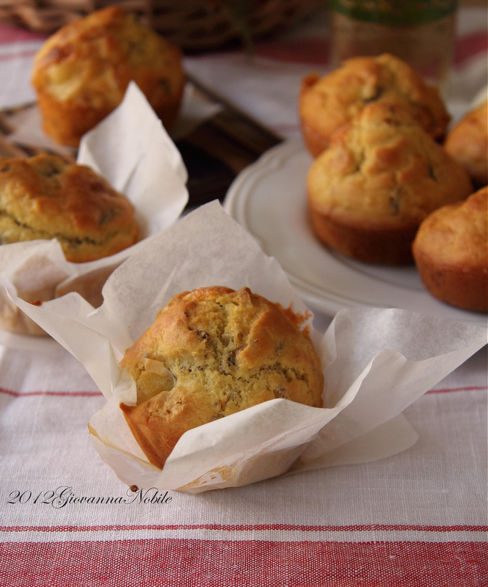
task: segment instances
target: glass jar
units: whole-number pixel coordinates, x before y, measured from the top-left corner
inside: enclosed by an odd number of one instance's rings
[[[457,0],[331,0],[332,64],[335,67],[345,59],[354,56],[376,55],[387,52],[395,55],[407,62],[430,82],[436,84],[442,89],[446,83],[452,59],[455,33],[455,21],[458,4]]]

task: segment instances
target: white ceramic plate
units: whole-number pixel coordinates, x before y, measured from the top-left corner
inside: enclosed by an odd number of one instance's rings
[[[315,310],[332,315],[341,308],[353,306],[396,307],[448,318],[475,321],[487,320],[485,315],[462,310],[440,303],[426,292],[414,267],[381,267],[353,261],[323,245],[314,237],[307,220],[305,184],[306,175],[311,161],[300,140],[282,143],[265,154],[254,164],[243,171],[232,184],[226,196],[225,209],[257,239],[266,253],[277,258],[304,300]]]

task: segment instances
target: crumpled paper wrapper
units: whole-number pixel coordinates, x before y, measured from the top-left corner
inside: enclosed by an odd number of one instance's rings
[[[84,136],[80,145],[77,162],[89,166],[106,178],[115,189],[125,194],[135,207],[137,219],[141,228],[142,238],[138,243],[114,255],[86,263],[72,263],[66,260],[57,240],[39,240],[9,244],[0,246],[0,289],[0,326],[14,332],[28,334],[43,334],[42,330],[10,303],[5,294],[6,290],[29,301],[44,301],[70,291],[77,291],[95,306],[101,303],[101,289],[108,275],[125,259],[136,252],[146,239],[170,226],[180,215],[188,200],[188,193],[186,188],[187,172],[179,152],[137,85],[132,82],[129,86],[124,99],[120,106],[95,128]]]
[[[157,312],[175,294],[201,286],[222,285],[236,289],[244,286],[301,314],[309,311],[293,289],[277,261],[263,253],[255,240],[216,203],[212,202],[187,215],[161,234],[145,243],[110,276],[103,289],[104,304],[96,310],[75,292],[35,307],[16,297],[15,302],[35,321],[82,362],[106,398],[105,406],[90,419],[89,427],[96,450],[126,484],[197,493],[212,489],[244,485],[285,473],[339,464],[363,462],[394,454],[412,445],[418,436],[402,415],[403,410],[485,344],[487,335],[485,326],[474,322],[451,322],[396,309],[340,310],[324,335],[313,329],[311,313],[308,322],[313,340],[322,359],[325,381],[324,408],[315,408],[282,399],[272,400],[191,430],[181,437],[161,471],[148,462],[132,435],[119,407],[120,402],[136,402],[135,386],[118,364],[124,352],[154,320]]]

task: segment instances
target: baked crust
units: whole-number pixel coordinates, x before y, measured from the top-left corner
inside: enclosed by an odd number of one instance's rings
[[[426,84],[423,80],[407,63],[389,54],[384,54],[376,57],[357,57],[346,60],[341,67],[321,77],[317,74],[311,74],[303,79],[299,95],[299,114],[304,141],[311,154],[315,157],[328,147],[334,133],[348,123],[368,104],[385,102],[404,105],[410,112],[413,118],[435,139],[442,139],[445,135],[450,118],[443,101],[437,89]]]
[[[299,328],[299,317],[245,288],[236,291],[222,287],[205,287],[177,295],[159,312],[155,321],[125,354],[121,364],[136,382],[137,394],[137,406],[120,405],[134,435],[150,462],[161,469],[166,459],[183,433],[190,429],[271,399],[284,398],[313,406],[322,406],[323,376],[320,360],[308,335]]]
[[[56,238],[60,243],[67,261],[84,262],[111,255],[135,243],[139,236],[139,228],[134,216],[134,208],[127,198],[112,188],[107,181],[87,166],[67,162],[57,155],[44,154],[29,158],[0,159],[0,240],[2,244],[31,240]]]
[[[110,6],[66,25],[48,39],[36,55],[32,73],[32,83],[36,91],[45,132],[59,143],[76,147],[82,135],[92,128],[113,110],[122,100],[129,82],[135,81],[167,128],[171,127],[177,117],[183,93],[184,81],[181,52],[154,31],[137,20],[134,15],[126,13],[120,6]]]
[[[488,187],[484,187],[473,194],[463,202],[447,205],[435,211],[422,222],[413,244],[413,252],[418,270],[423,283],[432,296],[448,304],[470,310],[488,312]]]
[[[359,260],[374,263],[399,264],[412,263],[411,244],[419,224],[431,211],[445,204],[465,198],[472,192],[472,186],[466,172],[417,123],[403,105],[380,102],[370,104],[344,128],[336,133],[328,149],[314,160],[307,175],[308,204],[313,230],[321,241],[344,254]]]
[[[475,186],[480,187],[488,184],[488,100],[476,108],[467,113],[453,128],[449,133],[445,142],[445,148],[450,155],[464,167],[470,176]]]

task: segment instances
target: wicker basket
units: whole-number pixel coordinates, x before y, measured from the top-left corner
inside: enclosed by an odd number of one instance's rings
[[[137,14],[170,41],[185,50],[205,50],[214,49],[238,40],[256,39],[279,31],[289,27],[324,4],[324,0],[155,0],[121,0],[117,2],[104,0],[0,0],[0,21],[8,22],[23,26],[35,32],[51,33],[67,23],[100,8],[113,4],[118,4]]]

